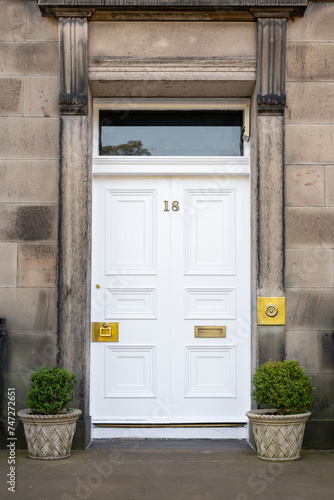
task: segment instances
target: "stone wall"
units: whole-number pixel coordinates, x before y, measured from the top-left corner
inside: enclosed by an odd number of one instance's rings
[[[287,298],[286,355],[287,359],[298,359],[304,368],[312,377],[315,388],[315,403],[312,409],[312,421],[308,427],[307,440],[309,446],[318,445],[321,438],[324,446],[333,434],[333,429],[327,434],[328,420],[322,422],[315,433],[315,420],[320,419],[334,419],[333,387],[334,383],[334,295],[333,283],[334,213],[334,17],[334,3],[310,3],[303,17],[289,23],[288,32],[286,77],[287,81],[287,100],[285,138],[286,254],[286,286]]]
[[[27,406],[24,401],[31,371],[47,363],[56,364],[57,348],[57,284],[56,269],[57,257],[59,123],[58,108],[59,76],[58,35],[57,21],[41,17],[36,1],[2,0],[0,22],[0,226],[0,314],[6,317],[4,329],[7,333],[5,348],[5,376],[4,380],[5,396],[2,409],[6,408],[6,387],[15,387],[17,409]]]

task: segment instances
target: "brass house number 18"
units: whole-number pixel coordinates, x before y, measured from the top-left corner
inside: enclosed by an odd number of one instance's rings
[[[179,206],[179,202],[177,201],[173,201],[172,204],[172,211],[178,211],[180,207]],[[169,204],[168,206],[169,202],[168,201],[164,201],[165,207],[164,211],[167,212],[169,211]]]

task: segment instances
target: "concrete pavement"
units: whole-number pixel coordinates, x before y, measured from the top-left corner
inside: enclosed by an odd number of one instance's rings
[[[301,461],[282,463],[265,462],[258,459],[255,452],[245,441],[229,440],[101,440],[95,442],[85,451],[73,451],[70,459],[55,461],[42,461],[28,459],[26,450],[16,450],[15,493],[8,491],[6,482],[9,471],[8,450],[0,451],[0,500],[206,500],[334,500],[334,451],[303,451]]]

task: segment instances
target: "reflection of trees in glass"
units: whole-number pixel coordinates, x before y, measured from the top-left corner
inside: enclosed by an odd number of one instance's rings
[[[143,143],[139,140],[135,141],[136,140],[131,140],[126,143],[114,146],[103,146],[102,148],[101,155],[107,155],[105,156],[114,155],[128,155],[145,156],[149,156],[152,154],[147,150],[149,149],[143,148]]]

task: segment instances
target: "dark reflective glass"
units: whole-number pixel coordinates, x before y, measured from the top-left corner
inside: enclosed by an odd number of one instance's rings
[[[140,156],[241,156],[243,152],[242,140],[243,120],[242,111],[179,111],[100,111],[100,135],[99,154],[105,156],[121,155]]]

